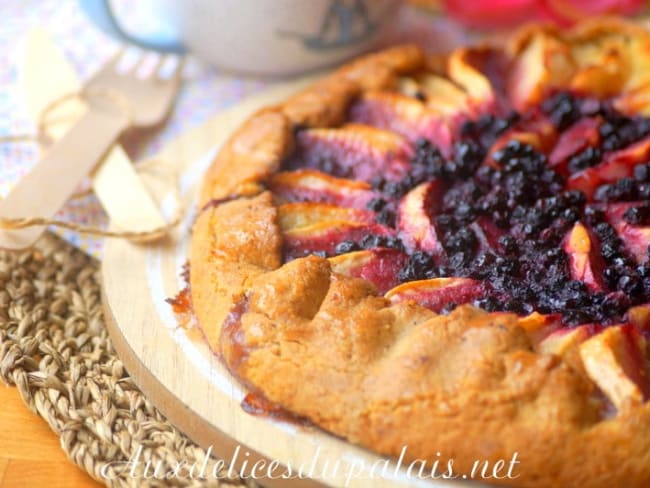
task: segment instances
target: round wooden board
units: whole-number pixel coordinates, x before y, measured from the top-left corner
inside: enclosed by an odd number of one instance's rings
[[[331,486],[376,487],[420,486],[457,488],[470,485],[460,481],[423,480],[410,476],[393,461],[388,461],[319,429],[251,415],[244,411],[240,404],[245,392],[198,336],[181,328],[165,299],[174,296],[182,286],[180,272],[187,259],[188,241],[194,213],[189,209],[183,223],[171,237],[155,244],[139,245],[117,239],[107,240],[102,264],[103,294],[108,328],[116,350],[135,381],[156,406],[176,425],[201,446],[229,462],[237,452],[235,464],[249,474],[256,461],[263,460],[268,464],[255,475],[262,478],[270,462],[275,461],[291,469],[294,477],[300,468],[307,478],[290,480],[296,486],[316,486],[323,483]],[[214,156],[216,149],[249,113],[260,107],[280,100],[303,85],[304,81],[273,90],[217,117],[202,128],[183,137],[161,154],[165,161],[176,164],[180,173],[180,188],[185,208],[192,209],[202,175]],[[173,214],[174,201],[164,183],[152,177],[147,182],[160,199],[167,215]],[[287,486],[289,480],[264,478],[264,485]],[[202,157],[197,154],[211,145],[215,147]],[[274,476],[279,476],[285,469],[277,468]]]

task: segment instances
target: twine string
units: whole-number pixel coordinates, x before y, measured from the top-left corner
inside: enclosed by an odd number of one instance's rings
[[[169,234],[181,222],[183,211],[176,171],[172,166],[161,161],[152,160],[135,166],[138,174],[152,171],[155,166],[165,166],[169,169],[167,176],[173,190],[173,195],[175,211],[171,219],[166,223],[148,230],[136,231],[117,229],[105,229],[92,225],[81,224],[60,219],[40,217],[0,218],[0,229],[13,230],[37,226],[50,226],[66,229],[79,233],[102,237],[122,238],[137,242],[148,242],[157,240]],[[36,134],[12,134],[0,137],[0,143],[32,142],[40,146],[46,146],[53,143],[47,135],[47,127],[52,122],[47,119],[56,109],[73,100],[88,100],[92,97],[99,97],[110,101],[126,118],[130,126],[133,119],[133,110],[127,98],[117,91],[109,88],[86,88],[82,90],[65,94],[47,104],[39,115],[36,125]],[[78,199],[88,196],[93,190],[85,190],[72,195],[70,199]]]

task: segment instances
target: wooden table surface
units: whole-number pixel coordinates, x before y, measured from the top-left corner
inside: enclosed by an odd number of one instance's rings
[[[43,419],[31,412],[23,402],[16,388],[0,384],[0,488],[37,487],[46,486],[50,488],[94,488],[102,486],[70,461],[60,446],[58,438]]]

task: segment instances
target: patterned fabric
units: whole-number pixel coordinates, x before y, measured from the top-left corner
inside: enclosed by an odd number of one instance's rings
[[[35,27],[45,28],[75,68],[80,78],[84,79],[100,67],[119,45],[98,30],[88,21],[74,0],[26,0],[20,1],[0,0],[0,10],[4,16],[0,26],[0,97],[0,137],[18,134],[34,134],[34,127],[25,114],[17,80],[21,40],[29,29]],[[168,142],[186,130],[202,123],[212,116],[250,95],[272,86],[276,81],[245,78],[223,73],[196,60],[189,60],[184,73],[184,83],[172,115],[163,127],[149,131],[141,131],[121,141],[132,158],[137,160],[154,155]],[[397,21],[392,33],[384,40],[386,44],[414,40],[432,47],[432,51],[449,49],[463,40],[463,35],[459,28],[438,18],[427,15],[421,11],[405,10]],[[38,157],[37,147],[31,142],[0,142],[0,196],[5,195],[20,176],[26,173]],[[70,201],[56,217],[83,224],[106,225],[106,216],[93,195]],[[151,25],[151,3],[114,0],[118,16],[126,8],[130,8],[126,27],[146,31]],[[101,257],[102,240],[68,231],[56,231],[65,239],[95,257]]]

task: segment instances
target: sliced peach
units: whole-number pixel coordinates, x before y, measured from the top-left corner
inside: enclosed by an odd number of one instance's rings
[[[557,131],[555,127],[549,119],[545,117],[540,117],[534,120],[519,123],[517,126],[506,131],[498,137],[492,146],[486,159],[486,163],[494,167],[499,166],[493,159],[493,155],[498,151],[502,149],[512,140],[516,140],[529,145],[538,151],[546,153],[555,143],[557,135]]]
[[[476,60],[474,58],[478,56],[487,56],[490,52],[489,47],[481,50],[475,48],[471,49],[467,48],[461,48],[453,51],[448,60],[448,73],[451,79],[463,88],[470,98],[472,108],[477,108],[489,107],[495,102],[496,98],[492,85],[489,79],[482,73],[486,72],[474,66]]]
[[[560,135],[555,146],[549,156],[549,166],[562,173],[567,175],[567,163],[572,156],[589,147],[598,145],[600,138],[598,130],[600,123],[599,119],[595,118],[584,118],[574,124]]]
[[[328,254],[333,254],[338,243],[348,240],[359,243],[366,235],[395,236],[395,230],[378,224],[366,224],[350,222],[335,221],[316,224],[289,230],[283,233],[284,243],[284,251],[286,259],[293,259],[317,252],[324,252]]]
[[[571,328],[560,328],[554,331],[544,338],[537,344],[536,349],[539,353],[546,354],[553,354],[560,357],[575,370],[585,373],[583,363],[580,356],[579,347],[582,343],[599,332],[602,327],[594,324],[586,324]]]
[[[439,211],[443,194],[443,184],[438,179],[430,182],[422,183],[410,191],[401,201],[398,210],[398,229],[403,242],[409,250],[423,250],[433,254],[441,254],[443,250],[442,244],[438,238],[434,224],[431,216]]]
[[[418,78],[419,85],[426,97],[426,105],[440,111],[447,117],[454,117],[469,111],[469,99],[468,94],[457,85],[446,78],[432,74],[426,74]]]
[[[378,196],[371,188],[369,184],[365,182],[334,177],[316,170],[305,169],[296,171],[275,173],[268,179],[267,184],[277,198],[282,201],[295,202],[308,201],[334,204],[346,207],[365,209],[369,201]]]
[[[414,301],[425,307],[430,309],[435,312],[439,312],[449,305],[452,304],[458,305],[468,303],[485,295],[482,283],[468,278],[436,278],[434,279],[416,281],[405,283],[388,291],[385,296],[393,303],[397,303],[407,301]]]
[[[555,37],[538,32],[522,43],[520,50],[510,70],[507,84],[510,101],[515,108],[522,110],[534,104],[539,103],[549,88],[563,84],[568,73],[572,71],[572,58],[569,46]]]
[[[650,391],[649,373],[645,358],[645,340],[631,324],[607,327],[600,333],[583,342],[579,348],[582,361],[587,374],[618,410],[640,405],[647,399]]]
[[[541,314],[538,312],[534,312],[518,319],[518,323],[528,334],[534,344],[537,344],[551,333],[556,331],[562,327],[561,314]]]
[[[592,324],[585,324],[576,327],[570,328],[565,327],[555,331],[550,334],[542,340],[540,342],[537,349],[540,353],[549,354],[554,354],[563,357],[570,350],[576,347],[599,331],[599,326]]]
[[[597,188],[601,185],[608,183],[613,183],[622,178],[632,176],[635,165],[650,160],[650,138],[646,138],[625,148],[606,155],[601,163],[597,165],[578,172],[570,176],[567,182],[568,189],[576,189],[584,192],[588,199],[591,199]]]
[[[650,302],[645,304],[639,305],[629,308],[626,315],[626,320],[637,328],[640,332],[650,332]]]
[[[572,279],[584,282],[589,289],[596,292],[605,290],[604,284],[602,278],[602,272],[605,265],[599,250],[599,244],[595,236],[591,233],[589,229],[580,222],[576,222],[565,238],[563,248],[569,258],[569,268]]]
[[[366,124],[396,132],[406,137],[409,141],[414,142],[421,138],[425,138],[434,141],[444,154],[449,154],[450,150],[452,137],[450,129],[443,116],[417,99],[397,93],[371,92],[362,96],[360,100],[351,107],[350,112],[351,121]]]
[[[623,217],[624,213],[630,208],[641,204],[641,202],[634,202],[632,203],[617,203],[607,204],[605,208],[606,217],[608,221],[616,231],[623,242],[626,248],[635,258],[640,264],[648,260],[648,247],[650,244],[650,226],[637,226],[627,223]]]
[[[627,60],[623,58],[617,50],[602,49],[603,57],[593,64],[582,67],[575,72],[568,87],[569,89],[578,93],[588,93],[602,99],[611,97],[621,93],[629,75],[628,69]]]
[[[482,216],[477,219],[476,221],[469,225],[469,226],[473,231],[479,243],[480,250],[485,251],[496,249],[498,245],[498,240],[505,232],[497,226],[489,219]]]
[[[375,216],[372,211],[341,207],[335,205],[310,202],[287,203],[278,207],[278,223],[282,231],[286,231],[309,226],[321,223],[339,221],[346,221],[367,224],[372,224],[375,220]]]
[[[369,181],[378,174],[388,179],[399,180],[407,174],[410,166],[409,160],[414,150],[405,138],[393,132],[361,124],[347,124],[340,128],[323,128],[309,129],[299,132],[297,137],[298,149],[289,165],[319,169],[325,165],[333,167],[347,176],[365,181]]]
[[[379,293],[383,294],[398,284],[398,274],[408,260],[408,256],[404,253],[398,250],[392,249],[379,249],[366,250],[349,253],[329,258],[333,271],[346,275],[363,278],[375,284]]]
[[[650,81],[646,80],[637,86],[627,90],[614,100],[614,105],[616,109],[628,114],[650,116]]]

